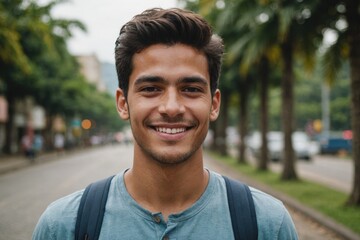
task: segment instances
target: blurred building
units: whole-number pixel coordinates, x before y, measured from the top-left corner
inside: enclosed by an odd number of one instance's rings
[[[9,131],[10,135],[10,153],[15,153],[21,151],[21,140],[26,133],[33,132],[31,133],[40,132],[46,128],[46,119],[45,112],[44,108],[36,104],[33,97],[28,96],[21,99],[16,99],[14,106],[14,113],[12,121],[13,121],[12,127]],[[5,140],[5,133],[4,129],[0,130],[1,135],[0,140],[0,149],[4,148]],[[10,121],[7,117],[5,121]],[[1,125],[5,126],[5,122]]]
[[[80,65],[80,70],[83,75],[89,83],[93,84],[96,86],[97,90],[102,92],[106,90],[106,86],[101,77],[101,63],[95,54],[90,54],[92,55],[83,55],[77,56],[77,59]]]

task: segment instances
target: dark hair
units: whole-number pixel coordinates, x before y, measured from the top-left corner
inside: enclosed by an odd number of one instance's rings
[[[120,88],[124,91],[125,97],[127,97],[129,78],[132,71],[132,61],[133,55],[154,44],[161,44],[172,45],[178,43],[188,45],[204,53],[207,59],[210,78],[210,85],[212,95],[218,87],[218,81],[220,73],[222,56],[224,51],[223,43],[221,38],[213,33],[210,25],[199,15],[186,10],[175,8],[167,9],[153,8],[145,11],[135,17],[121,28],[119,36],[116,41],[115,48],[115,59],[118,78]]]

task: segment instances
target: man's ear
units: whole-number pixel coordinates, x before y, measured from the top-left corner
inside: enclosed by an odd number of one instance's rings
[[[210,115],[210,121],[215,121],[218,117],[220,110],[221,98],[221,94],[219,89],[217,89],[214,94],[212,98],[212,105]]]
[[[124,93],[122,89],[118,88],[116,92],[116,102],[117,110],[121,119],[126,120],[130,119],[129,118],[129,115],[128,106]]]

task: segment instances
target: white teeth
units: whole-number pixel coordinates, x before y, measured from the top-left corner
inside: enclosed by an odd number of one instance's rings
[[[174,134],[178,133],[185,132],[186,129],[184,128],[162,128],[158,127],[157,126],[156,131],[169,134]]]

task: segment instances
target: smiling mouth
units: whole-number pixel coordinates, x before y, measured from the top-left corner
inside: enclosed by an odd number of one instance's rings
[[[169,128],[161,127],[157,127],[154,129],[158,132],[169,134],[176,134],[185,132],[188,129],[184,128]]]

